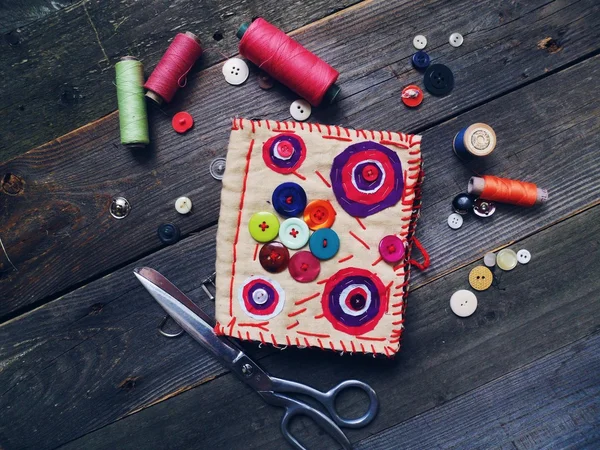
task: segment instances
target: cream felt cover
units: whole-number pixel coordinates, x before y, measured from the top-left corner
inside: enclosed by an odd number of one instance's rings
[[[399,350],[404,318],[405,299],[408,291],[409,260],[420,203],[421,163],[420,136],[400,133],[346,129],[341,127],[303,123],[234,119],[223,181],[217,239],[216,286],[216,333],[279,346],[311,346],[346,352],[378,353],[391,356]],[[248,230],[249,219],[254,213],[263,211],[272,212],[283,222],[286,218],[278,215],[271,204],[272,193],[279,184],[291,181],[300,184],[306,191],[308,202],[318,199],[329,200],[337,213],[332,228],[340,237],[340,250],[331,260],[321,261],[320,274],[314,282],[301,283],[294,280],[287,269],[275,274],[267,272],[259,263],[258,250],[263,246],[253,239]],[[396,153],[401,162],[403,182],[402,199],[395,204],[367,217],[358,219],[347,213],[339,203],[332,189],[331,171],[334,158],[350,146],[365,141],[377,143]],[[371,278],[379,278],[385,293],[378,301],[382,314],[364,335],[346,331],[344,326],[335,326],[335,319],[324,312],[328,299],[323,298],[324,289],[339,271],[348,268],[356,268],[368,271]],[[292,133],[305,142],[306,158],[293,174],[277,173],[266,165],[263,156],[263,145],[268,139],[283,133]],[[251,317],[244,308],[243,285],[251,277],[260,277],[277,282],[282,291],[277,300],[284,306],[276,316],[266,320]],[[388,264],[379,255],[379,241],[390,233],[400,237],[406,245],[405,258],[397,264]],[[290,250],[291,257],[297,250]],[[307,245],[300,250],[309,250]]]

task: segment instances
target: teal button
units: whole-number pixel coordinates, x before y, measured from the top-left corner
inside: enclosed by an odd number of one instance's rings
[[[340,242],[338,234],[333,230],[329,228],[322,228],[316,231],[310,236],[309,245],[310,250],[314,256],[321,260],[327,260],[333,258],[337,253],[340,246]]]

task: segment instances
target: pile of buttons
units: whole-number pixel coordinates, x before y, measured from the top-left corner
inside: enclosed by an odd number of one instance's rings
[[[340,237],[332,228],[337,214],[328,200],[318,199],[309,202],[305,191],[298,183],[286,182],[277,186],[272,194],[271,203],[275,212],[285,219],[281,222],[277,215],[268,211],[260,211],[253,214],[248,221],[248,230],[254,240],[264,244],[258,252],[258,258],[262,268],[271,273],[279,273],[287,269],[294,280],[304,283],[314,281],[319,275],[322,261],[332,259],[340,250]],[[381,259],[391,264],[399,263],[405,257],[405,244],[402,239],[395,235],[383,236],[379,244],[379,251]],[[302,250],[307,244],[309,250]],[[297,251],[292,256],[289,251]]]
[[[463,224],[463,216],[472,213],[479,217],[487,218],[492,216],[496,210],[496,206],[493,202],[479,198],[476,198],[466,193],[462,193],[453,198],[452,205],[454,213],[450,214],[447,221],[451,229],[459,229]]]
[[[454,77],[452,71],[446,66],[442,64],[436,64],[430,65],[431,59],[429,55],[423,50],[427,45],[427,38],[422,35],[416,35],[413,40],[413,45],[418,51],[414,53],[411,59],[413,66],[418,70],[424,71],[424,75],[423,82],[426,90],[431,94],[435,96],[441,96],[449,94],[452,90],[454,86]],[[419,106],[423,100],[423,92],[419,86],[412,84],[404,88],[401,95],[401,99],[406,106],[413,108]],[[460,47],[463,42],[463,36],[458,33],[452,33],[449,38],[450,45],[454,47]]]
[[[331,228],[335,220],[336,212],[329,201],[318,199],[309,202],[305,191],[298,183],[286,182],[277,186],[273,192],[271,204],[276,212],[286,219],[281,222],[275,213],[265,211],[257,212],[251,216],[247,227],[253,239],[260,243],[264,243],[258,254],[260,264],[267,272],[278,273],[287,269],[294,280],[301,282],[310,282],[316,279],[320,272],[320,261],[333,258],[339,250],[340,242],[338,234]],[[290,250],[300,250],[308,244],[310,250],[298,251],[290,257]]]
[[[492,271],[496,266],[504,271],[512,271],[517,265],[517,263],[526,264],[531,260],[531,254],[527,249],[522,249],[515,253],[512,249],[505,248],[501,250],[496,254],[489,252],[485,254],[483,259],[484,265],[480,265],[475,267],[470,271],[468,279],[471,288],[478,291],[484,291],[491,287],[494,280],[494,276]],[[477,308],[478,303],[477,298],[473,292],[466,290],[457,290],[451,297],[450,302],[450,306],[453,313],[460,317],[467,317],[473,314]]]

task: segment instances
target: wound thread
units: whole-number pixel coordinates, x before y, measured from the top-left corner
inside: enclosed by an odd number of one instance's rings
[[[315,107],[322,103],[328,104],[333,102],[340,89],[335,83],[340,74],[325,62],[276,27],[259,17],[249,25],[244,23],[238,31],[238,35],[241,39],[239,45],[239,51],[241,55],[255,64],[272,77],[288,87],[305,99]]]
[[[130,147],[141,147],[149,143],[148,120],[143,85],[144,81],[143,74],[143,64],[134,57],[128,56],[123,58],[115,65],[116,77],[117,97],[118,103],[121,143]]]
[[[198,37],[191,32],[177,34],[149,78],[144,87],[149,90],[146,95],[157,103],[170,102],[179,88],[185,87],[187,81],[186,76],[202,53],[202,48]]]
[[[482,199],[527,207],[531,207],[538,204],[545,203],[548,199],[548,191],[545,189],[541,189],[532,183],[486,175],[479,177],[472,177],[469,182],[467,190],[469,194],[475,195]]]

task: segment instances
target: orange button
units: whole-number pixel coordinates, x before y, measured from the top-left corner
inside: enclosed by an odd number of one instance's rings
[[[336,213],[330,202],[326,200],[312,200],[306,207],[304,211],[304,220],[311,230],[315,230],[323,228],[331,228],[335,220]]]
[[[423,99],[423,92],[418,86],[414,85],[409,85],[404,88],[401,95],[401,98],[405,105],[409,107],[417,107],[422,103]]]

